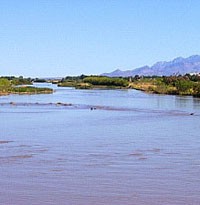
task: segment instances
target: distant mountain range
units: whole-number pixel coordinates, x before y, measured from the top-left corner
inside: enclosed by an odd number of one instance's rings
[[[100,75],[102,76],[115,77],[125,77],[138,75],[143,76],[154,76],[152,75],[161,76],[167,76],[180,74],[183,75],[189,73],[199,73],[200,71],[200,55],[194,55],[187,58],[178,57],[173,60],[168,62],[164,61],[155,63],[154,65],[150,67],[148,66],[141,67],[136,69],[123,71],[118,69],[110,73],[104,73]]]

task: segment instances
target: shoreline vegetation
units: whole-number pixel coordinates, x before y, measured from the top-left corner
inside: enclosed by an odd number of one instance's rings
[[[53,89],[47,88],[41,88],[29,86],[27,85],[32,85],[33,83],[30,78],[26,79],[25,79],[22,77],[17,78],[15,77],[1,77],[0,80],[0,96],[4,95],[15,94],[48,94],[53,93]],[[22,86],[25,85],[27,86]],[[17,87],[18,86],[20,87]]]
[[[120,78],[100,76],[83,76],[85,75],[74,77],[68,77],[64,78],[57,83],[59,87],[74,87],[77,89],[134,89],[156,94],[180,95],[185,96],[191,96],[200,97],[200,75],[193,75],[187,74],[183,76],[179,75],[179,76],[150,76],[145,77],[143,76],[125,77],[127,78]]]
[[[176,95],[185,96],[189,96],[200,97],[200,76],[198,75],[191,75],[187,74],[183,76],[173,76],[165,77],[167,76],[159,77],[156,76],[152,77],[146,77],[140,78],[140,77],[129,84],[129,87],[138,90],[144,91],[150,93],[159,94]]]
[[[11,76],[12,77],[0,77],[0,95],[17,94],[41,94],[54,93],[53,89],[49,88],[42,88],[29,86],[36,82],[57,84],[58,87],[73,87],[76,89],[134,89],[139,90],[150,93],[161,94],[176,95],[189,96],[200,97],[200,75],[193,75],[187,74],[183,76],[179,75],[180,76],[145,76],[123,77],[91,76],[82,75],[80,76],[68,76],[64,78],[60,79],[43,79],[35,78],[35,79]],[[22,85],[26,84],[26,86]]]
[[[113,78],[102,76],[87,76],[81,75],[83,76],[73,77],[67,77],[61,80],[58,84],[59,87],[74,87],[77,89],[127,89],[127,87],[129,84],[127,80],[122,78]]]

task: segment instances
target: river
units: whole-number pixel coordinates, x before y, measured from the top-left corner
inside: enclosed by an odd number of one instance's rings
[[[60,88],[50,84],[35,84],[39,86],[52,87],[57,91],[52,94],[0,96],[0,204],[31,205],[47,204],[72,205],[185,205],[200,205],[200,98],[149,94],[134,90],[78,90],[71,88]],[[73,106],[61,106],[57,102],[71,104]]]

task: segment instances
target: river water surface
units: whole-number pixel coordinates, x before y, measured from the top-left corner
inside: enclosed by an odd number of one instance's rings
[[[191,97],[184,97],[148,94],[134,90],[77,90],[70,88],[58,88],[53,85],[56,90],[54,94],[38,95],[13,95],[0,97],[0,204],[33,205],[45,204],[74,205],[178,205],[200,205],[200,99]],[[44,86],[53,87],[49,84],[40,84]],[[64,106],[58,102],[72,105]]]

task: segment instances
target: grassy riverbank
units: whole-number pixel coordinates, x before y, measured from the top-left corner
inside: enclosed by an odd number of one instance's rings
[[[134,80],[133,82],[129,84],[129,87],[135,89],[153,93],[160,94],[179,95],[189,95],[193,96],[200,97],[200,78],[198,77],[194,77],[187,75],[183,76],[177,76],[163,77],[159,77],[143,78]]]
[[[141,90],[147,92],[159,94],[180,95],[189,95],[197,97],[200,97],[200,76],[196,75],[190,75],[188,74],[184,76],[175,76],[165,77],[167,76],[160,77],[156,76],[150,77],[143,77],[139,76],[122,78],[114,78],[102,76],[87,76],[83,75],[79,76],[69,76],[60,80],[52,81],[52,83],[56,83],[59,87],[73,87],[77,89],[134,89]],[[13,77],[5,77],[0,79],[0,95],[15,94],[29,94],[52,93],[54,90],[47,88],[38,88],[29,86],[17,87],[15,85],[31,84],[35,81],[29,78],[17,77],[19,78]],[[43,79],[39,79],[38,82],[47,82],[47,80]]]
[[[0,78],[0,95],[18,94],[44,94],[53,93],[53,89],[47,88],[40,88],[28,86],[16,87],[15,86],[16,83],[12,83],[14,82],[11,80],[9,80],[5,78]]]
[[[189,95],[193,96],[200,97],[200,77],[197,75],[187,75],[183,76],[176,76],[164,77],[166,76],[160,77],[156,76],[152,77],[141,77],[139,76],[123,78],[114,78],[99,76],[86,76],[68,77],[61,80],[58,84],[58,86],[65,87],[74,87],[77,89],[93,89],[97,88],[102,89],[135,89],[144,91],[158,94],[181,95]]]
[[[88,76],[90,77],[79,78],[67,79],[62,79],[62,81],[58,83],[58,86],[63,87],[74,87],[77,89],[96,89],[118,89],[127,88],[129,84],[127,80],[122,78],[113,78],[98,76]]]

